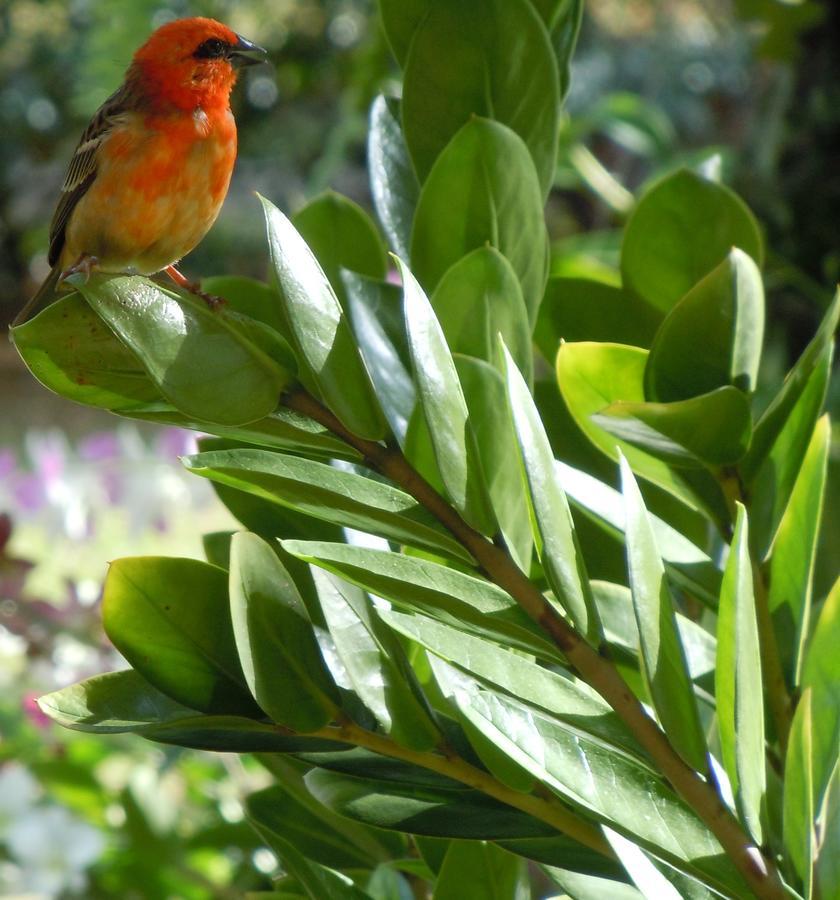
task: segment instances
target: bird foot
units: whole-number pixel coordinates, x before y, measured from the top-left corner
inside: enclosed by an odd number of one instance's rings
[[[163,270],[165,273],[176,285],[190,293],[201,298],[207,305],[210,309],[215,311],[226,305],[227,301],[223,298],[200,290],[200,283],[191,281],[184,276],[174,265],[170,265]]]
[[[82,254],[76,262],[61,272],[57,283],[60,284],[65,280],[72,275],[82,273],[86,284],[89,279],[91,272],[99,266],[99,261],[97,257],[87,254]]]

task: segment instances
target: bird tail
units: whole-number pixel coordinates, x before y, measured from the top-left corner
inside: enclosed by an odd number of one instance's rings
[[[17,315],[12,323],[11,328],[13,329],[21,325],[28,319],[31,312],[45,303],[43,302],[52,297],[56,290],[60,277],[61,271],[60,267],[56,265],[52,269],[49,274],[34,295],[24,306]]]

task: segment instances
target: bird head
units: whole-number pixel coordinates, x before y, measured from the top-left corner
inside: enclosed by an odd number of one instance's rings
[[[158,28],[135,54],[129,75],[139,86],[145,96],[158,105],[169,105],[187,110],[214,105],[227,105],[230,92],[236,81],[238,68],[261,62],[265,59],[265,51],[237,34],[220,22],[207,18],[186,18],[172,21]]]

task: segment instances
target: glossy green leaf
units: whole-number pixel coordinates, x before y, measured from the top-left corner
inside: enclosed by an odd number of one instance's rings
[[[334,573],[409,612],[418,612],[468,632],[536,655],[544,659],[557,659],[557,652],[510,596],[492,583],[437,564],[408,556],[347,545],[316,542],[284,541],[282,545],[286,551],[297,557]]]
[[[549,31],[550,39],[557,59],[561,98],[565,97],[569,89],[571,61],[577,41],[583,16],[584,0],[532,0],[533,4],[541,16]]]
[[[823,604],[807,649],[803,671],[802,688],[810,688],[813,721],[817,724],[813,731],[813,771],[815,794],[818,801],[823,797],[829,781],[840,757],[840,653],[840,578],[838,578]]]
[[[718,614],[717,643],[717,660],[715,683],[719,732],[724,765],[731,784],[740,818],[759,846],[762,842],[762,819],[766,785],[764,745],[765,741],[763,704],[756,701],[763,696],[762,675],[746,511],[739,503],[736,526],[723,579]]]
[[[361,454],[322,426],[305,416],[280,406],[267,417],[245,425],[227,426],[203,422],[190,418],[167,404],[162,403],[119,412],[121,415],[135,419],[199,431],[250,444],[329,458],[360,460]]]
[[[270,546],[254,534],[239,533],[234,536],[231,546],[230,573],[230,607],[235,641],[247,685],[259,705],[277,723],[300,733],[316,731],[334,718],[338,708],[339,696],[331,675],[324,662],[305,606],[292,579]]]
[[[277,290],[265,283],[253,278],[236,275],[220,275],[201,279],[202,290],[225,299],[226,303],[223,309],[224,314],[232,312],[255,319],[272,328],[285,338],[289,337],[286,321],[283,315],[281,298]]]
[[[260,714],[248,691],[234,642],[228,601],[227,572],[196,560],[159,557],[136,557],[116,560],[109,568],[103,595],[103,622],[106,633],[116,647],[148,682],[178,702],[197,710],[210,713],[237,713],[249,716]]]
[[[751,394],[755,389],[764,331],[764,294],[760,271],[754,260],[740,249],[732,248],[720,264],[694,286],[671,310],[658,330],[651,347],[645,374],[645,388],[648,399],[666,402],[684,400],[729,385]]]
[[[412,615],[393,610],[381,610],[380,615],[388,625],[442,659],[471,674],[482,683],[560,719],[585,732],[640,756],[645,756],[638,744],[608,705],[590,688],[580,681],[538,665],[531,659],[422,615]]]
[[[370,598],[358,587],[341,580],[323,570],[315,569],[313,575],[321,606],[338,655],[348,675],[354,691],[375,717],[384,730],[398,743],[416,750],[428,750],[437,744],[441,738],[404,651],[390,630],[380,621],[373,608]]]
[[[829,417],[825,415],[817,423],[785,511],[776,534],[770,562],[768,602],[776,638],[789,689],[793,690],[800,682],[805,637],[809,626],[814,567],[825,493],[831,434]]]
[[[543,292],[546,273],[547,241],[539,182],[526,146],[516,134],[499,122],[476,117],[462,127],[442,152],[422,188],[416,212],[411,242],[411,269],[427,290],[433,290],[447,270],[470,251],[486,245],[494,247],[508,260],[519,279],[530,323],[534,323]]]
[[[526,572],[530,570],[533,543],[528,503],[520,471],[518,444],[506,406],[505,384],[498,370],[482,360],[456,355],[454,359],[459,379],[466,399],[493,510],[507,548],[521,569]]]
[[[380,828],[393,829],[426,836],[488,840],[546,837],[555,833],[552,827],[486,795],[453,782],[450,787],[433,786],[423,783],[381,781],[374,778],[359,777],[315,768],[305,776],[306,784],[313,795],[328,808],[349,818]]]
[[[641,494],[627,462],[622,458],[620,463],[622,486],[625,504],[627,562],[634,610],[639,638],[639,653],[641,668],[648,694],[663,730],[669,735],[672,745],[688,764],[698,771],[706,771],[706,744],[685,656],[676,625],[674,604],[654,535]]]
[[[30,371],[48,389],[69,399],[92,406],[121,411],[161,400],[161,392],[151,379],[139,359],[105,324],[78,292],[57,300],[32,319],[10,331],[13,342]]]
[[[346,306],[355,338],[378,399],[393,433],[403,447],[409,421],[416,404],[416,392],[410,370],[410,359],[406,342],[400,290],[396,285],[371,279],[345,271],[342,278],[346,293]]]
[[[292,218],[292,223],[317,259],[337,295],[342,297],[343,287],[339,276],[342,268],[374,278],[385,278],[387,266],[386,252],[380,235],[367,213],[357,204],[348,198],[333,191],[326,191],[302,207]]]
[[[183,463],[191,472],[249,493],[268,501],[343,526],[370,532],[403,543],[414,544],[467,561],[472,559],[429,513],[409,495],[383,482],[318,462],[265,450],[245,448],[209,452],[183,458]]]
[[[530,323],[516,274],[506,259],[491,246],[483,246],[469,253],[450,268],[442,277],[430,299],[451,351],[493,363],[497,360],[497,335],[501,334],[517,366],[530,384],[533,378]]]
[[[610,434],[593,421],[592,416],[616,402],[644,403],[643,376],[648,353],[643,349],[621,345],[583,342],[562,345],[557,358],[557,372],[560,391],[574,421],[590,441],[616,463],[619,449],[627,459],[634,473],[658,486],[693,509],[718,519],[727,513],[719,507],[724,503],[719,490],[710,475],[703,472],[694,473],[700,481],[688,482],[686,471],[675,471],[660,459]],[[702,498],[698,493],[698,486],[703,492]]]
[[[822,832],[815,874],[817,889],[821,897],[830,897],[840,884],[840,761],[837,762],[820,812]]]
[[[770,548],[787,505],[825,401],[833,358],[833,332],[840,310],[840,297],[828,312],[818,332],[787,377],[781,390],[756,424],[751,450],[739,468],[753,498],[752,511],[754,526],[752,540],[757,556],[764,557]]]
[[[426,179],[436,159],[455,133],[474,116],[493,118],[516,132],[528,147],[545,197],[555,176],[560,100],[558,70],[546,29],[527,0],[487,0],[478,7],[468,4],[433,3],[415,31],[405,65],[402,106],[403,126],[407,146],[422,183]]]
[[[814,725],[811,703],[811,691],[806,689],[801,697],[792,721],[785,761],[784,796],[784,842],[787,853],[804,887],[803,898],[810,900],[813,892],[813,869],[817,848],[817,837],[815,833],[815,806],[813,760],[813,741]]]
[[[790,421],[802,415],[802,396],[810,390],[818,393],[813,386],[814,380],[819,381],[827,360],[831,358],[833,340],[840,316],[840,291],[838,291],[832,303],[826,312],[815,335],[786,377],[781,389],[758,420],[749,454],[741,466],[742,475],[748,483],[752,482],[768,458],[783,431],[790,426]],[[810,430],[806,439],[810,439]]]
[[[269,724],[238,716],[203,715],[178,703],[159,691],[133,669],[99,675],[39,698],[39,705],[43,712],[63,726],[79,731],[104,734],[130,732],[158,742],[219,752],[255,752],[288,753],[342,750],[342,745],[330,741],[285,736]]]
[[[399,64],[404,67],[408,51],[415,32],[430,8],[432,0],[380,0],[379,7],[382,23],[389,44]]]
[[[554,276],[548,280],[534,331],[534,340],[546,360],[554,361],[561,342],[593,341],[649,347],[661,320],[661,314],[637,296],[618,287],[590,279]]]
[[[743,392],[733,387],[721,387],[704,394],[684,400],[666,403],[617,401],[611,404],[591,418],[596,424],[612,434],[673,466],[703,467],[734,464],[746,454],[752,432],[752,422],[749,402]]]
[[[571,871],[554,868],[549,868],[548,872],[552,878],[564,891],[563,897],[567,896],[579,900],[644,900],[644,895],[632,885],[610,879],[594,876],[580,872]]]
[[[628,651],[633,654],[637,653],[641,640],[639,636],[631,592],[626,586],[602,581],[592,581],[592,588],[605,628],[605,636],[614,651]],[[695,681],[709,677],[715,671],[716,653],[716,639],[699,624],[677,612],[676,623],[679,640],[684,652],[689,676]]]
[[[374,99],[370,112],[367,149],[371,193],[376,211],[391,248],[400,258],[407,259],[409,255],[411,229],[419,192],[419,184],[410,160],[402,131],[399,99],[379,95]],[[387,3],[382,5],[383,20]]]
[[[716,840],[699,819],[646,765],[560,722],[496,693],[489,691],[448,665],[431,657],[436,679],[447,697],[500,748],[573,806],[588,812],[681,870],[701,878],[704,882],[740,897],[748,896],[746,886]]]
[[[92,275],[89,281],[75,285],[94,310],[141,361],[164,398],[188,416],[225,425],[238,425],[264,418],[276,408],[281,391],[293,380],[291,373],[268,355],[222,314],[211,310],[201,300],[178,296],[141,277]]]
[[[518,443],[522,470],[535,526],[534,535],[543,568],[557,601],[579,631],[590,643],[597,645],[600,639],[600,624],[591,594],[588,577],[566,497],[557,475],[554,456],[537,409],[522,376],[503,344],[501,350],[507,388],[508,409],[512,419]]]
[[[725,258],[733,246],[741,249],[760,265],[763,259],[763,246],[760,231],[752,214],[740,198],[724,185],[708,180],[688,169],[681,169],[656,183],[643,195],[626,226],[621,255],[621,268],[625,287],[634,291],[657,308],[667,312],[700,280]]]
[[[499,848],[492,843],[456,840],[450,844],[435,883],[435,900],[527,900],[531,896],[524,860]]]
[[[653,530],[657,546],[671,578],[682,587],[709,605],[716,607],[720,589],[721,572],[707,553],[664,520],[648,512],[648,519]],[[561,483],[569,500],[573,505],[617,536],[623,535],[625,528],[625,520],[623,502],[620,492],[584,471],[568,465],[560,460],[555,462]]]
[[[286,314],[290,323],[298,355],[308,366],[323,399],[341,421],[358,436],[376,440],[384,437],[386,426],[345,316],[327,277],[312,252],[287,218],[266,199],[261,198],[265,213],[269,246],[273,265],[282,293]]]
[[[634,883],[640,890],[643,897],[655,897],[659,900],[683,900],[682,896],[676,889],[663,875],[645,853],[631,841],[609,828],[603,828],[604,833],[611,846]]]
[[[418,398],[428,426],[441,475],[452,503],[471,525],[486,534],[492,534],[496,528],[475,436],[463,393],[447,342],[425,293],[406,266],[398,261],[403,281],[405,324]]]

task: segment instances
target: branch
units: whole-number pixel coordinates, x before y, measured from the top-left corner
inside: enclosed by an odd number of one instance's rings
[[[711,830],[757,897],[769,900],[787,900],[788,896],[775,865],[753,842],[721,799],[714,787],[684,762],[655,721],[649,717],[638,700],[612,664],[597,653],[559,614],[507,554],[464,521],[460,515],[410,464],[398,449],[358,437],[348,430],[331,411],[301,388],[297,387],[282,396],[284,405],[317,421],[360,452],[368,465],[396,483],[430,511],[474,557],[485,574],[514,598],[524,611],[543,628],[585,681],[599,692],[626,724],[657,764],[661,773]]]

